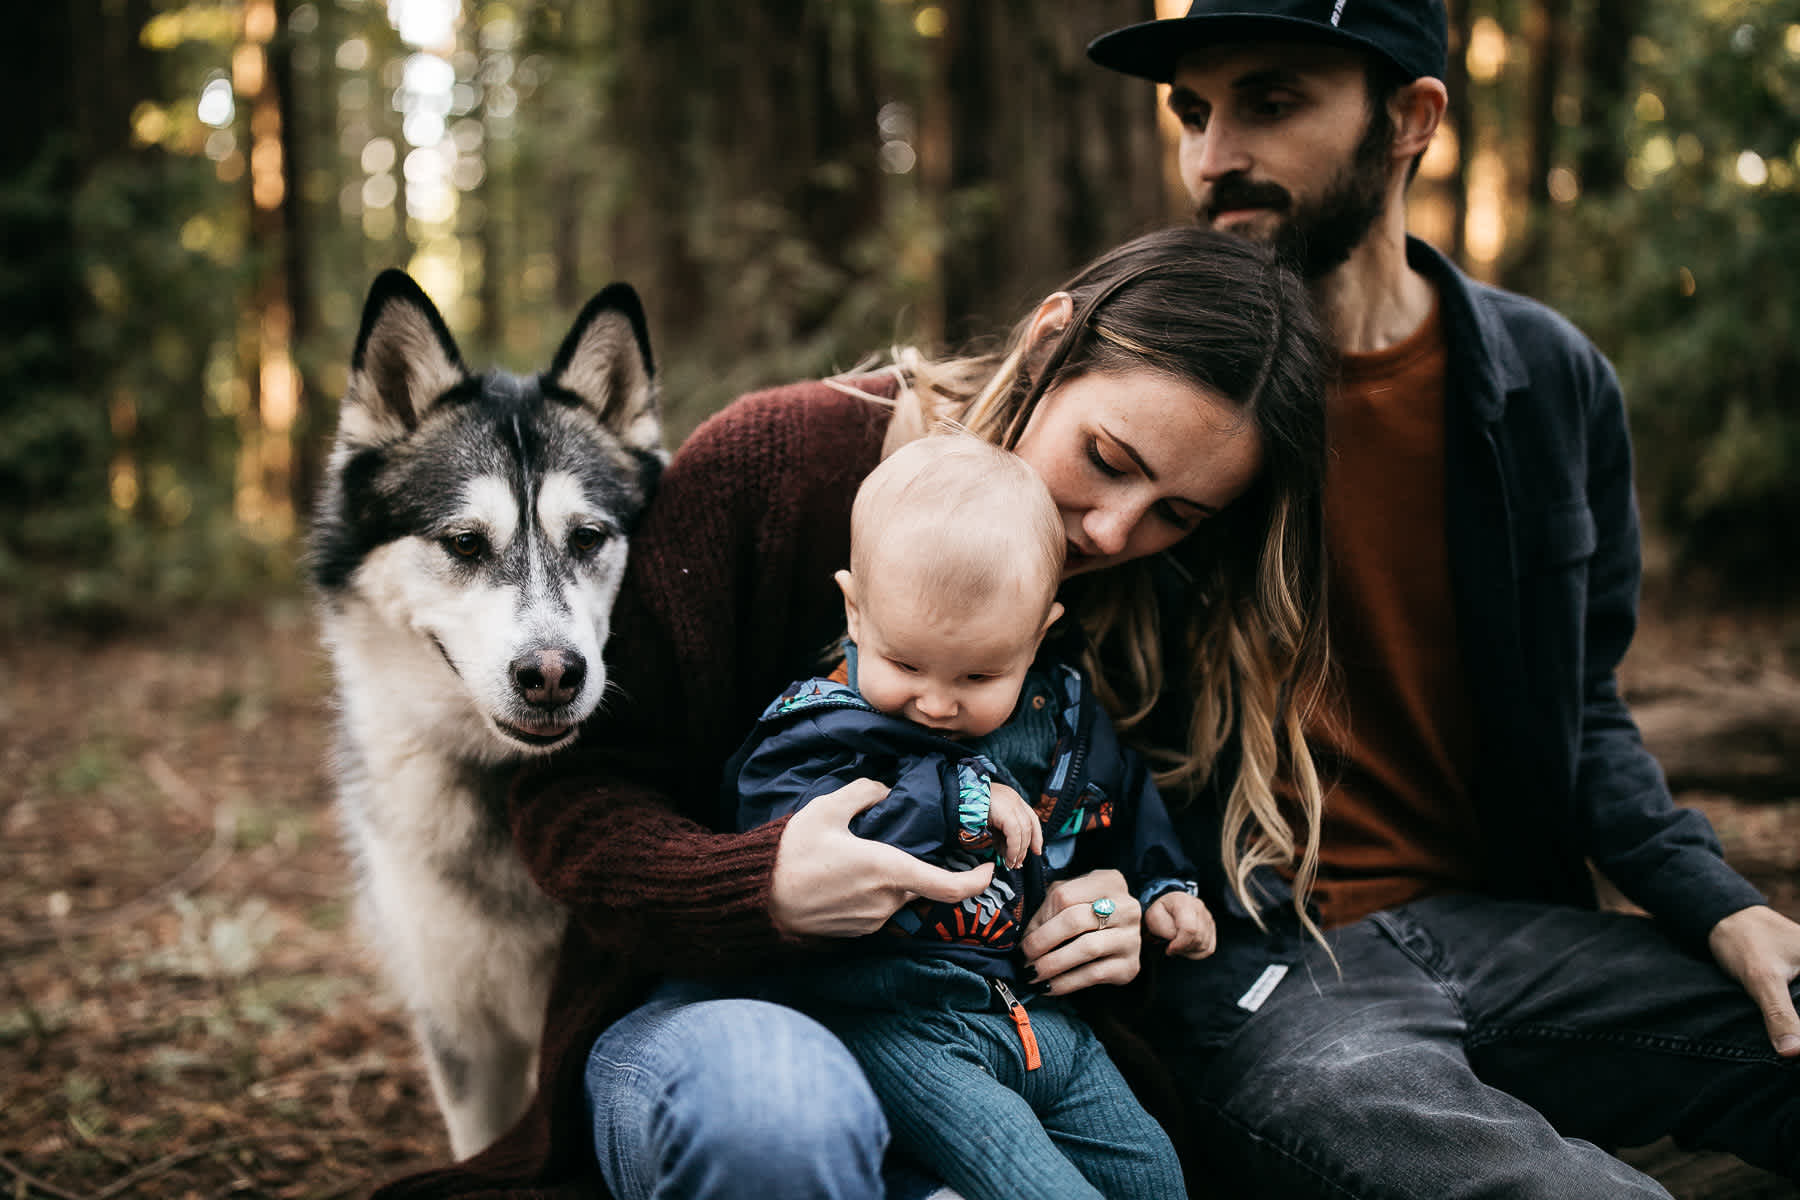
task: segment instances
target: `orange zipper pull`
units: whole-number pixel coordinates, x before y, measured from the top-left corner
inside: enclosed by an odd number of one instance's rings
[[[1027,1070],[1037,1070],[1041,1065],[1040,1051],[1029,1016],[1024,1006],[1002,980],[994,979],[992,983],[998,995],[1007,1008],[1009,1016],[1015,1025],[1023,1048]]]

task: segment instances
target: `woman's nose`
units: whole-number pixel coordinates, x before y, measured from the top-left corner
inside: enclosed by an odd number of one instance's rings
[[[1126,546],[1135,523],[1134,513],[1118,508],[1096,508],[1090,510],[1084,518],[1083,529],[1089,541],[1100,554],[1111,556],[1121,553]]]

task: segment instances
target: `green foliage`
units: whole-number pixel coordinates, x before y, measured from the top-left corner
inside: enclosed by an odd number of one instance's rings
[[[76,262],[66,235],[70,166],[63,146],[52,141],[22,175],[0,181],[0,228],[6,231],[9,252],[0,258],[0,312],[5,313],[8,336],[0,340],[0,521],[0,592],[17,594],[37,565],[76,549],[106,554],[111,531],[103,501],[109,441],[105,408],[81,393],[75,333]]]
[[[1641,484],[1652,517],[1674,536],[1680,562],[1720,573],[1737,587],[1781,588],[1795,578],[1791,531],[1800,523],[1800,413],[1790,400],[1800,366],[1800,325],[1800,7],[1800,0],[1747,0],[1699,6],[1663,0],[1633,50],[1641,91],[1626,129],[1631,154],[1625,187],[1616,198],[1582,198],[1554,284],[1556,300],[1612,354],[1622,373],[1639,447]]]
[[[291,576],[287,555],[251,539],[235,522],[231,502],[237,434],[230,366],[246,270],[218,216],[219,189],[207,162],[151,152],[107,163],[91,170],[72,195],[58,193],[53,174],[43,170],[0,188],[0,206],[11,220],[47,217],[52,207],[67,229],[37,257],[9,264],[0,281],[9,298],[66,287],[76,296],[65,324],[45,322],[0,345],[0,393],[10,398],[0,413],[0,490],[13,514],[0,538],[0,589],[9,599],[1,619],[13,623],[49,618],[103,628],[199,601],[232,601]]]

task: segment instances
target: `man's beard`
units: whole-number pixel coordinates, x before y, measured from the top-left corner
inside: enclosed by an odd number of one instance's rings
[[[1377,105],[1349,162],[1339,169],[1316,200],[1297,206],[1290,191],[1273,182],[1254,182],[1237,172],[1224,176],[1214,186],[1210,199],[1196,216],[1203,225],[1211,226],[1220,212],[1259,207],[1282,215],[1270,239],[1278,255],[1310,282],[1319,279],[1343,263],[1366,236],[1385,208],[1389,160],[1396,132],[1384,106]]]

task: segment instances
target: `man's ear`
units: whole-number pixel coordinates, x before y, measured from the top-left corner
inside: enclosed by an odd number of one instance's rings
[[[1447,106],[1447,91],[1442,81],[1431,77],[1421,77],[1398,89],[1389,101],[1389,109],[1395,133],[1393,152],[1395,158],[1408,163],[1428,147],[1445,114]]]
[[[847,570],[838,570],[833,576],[844,597],[846,625],[851,641],[860,644],[859,628],[860,616],[855,597],[855,584],[853,574]]]
[[[1064,612],[1064,606],[1059,602],[1053,601],[1038,635],[1039,646],[1047,634]]]

